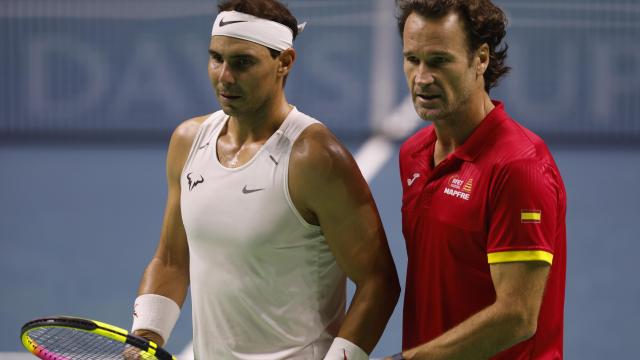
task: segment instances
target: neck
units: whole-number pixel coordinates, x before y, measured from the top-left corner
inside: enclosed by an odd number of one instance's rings
[[[448,154],[452,152],[466,140],[474,130],[494,107],[488,94],[483,91],[482,96],[470,99],[459,111],[452,114],[449,118],[434,121],[434,128],[436,133],[438,146]]]
[[[260,141],[269,138],[278,129],[293,107],[287,101],[283,92],[280,95],[260,107],[255,111],[249,114],[240,114],[231,116],[228,125],[227,132],[239,143]]]

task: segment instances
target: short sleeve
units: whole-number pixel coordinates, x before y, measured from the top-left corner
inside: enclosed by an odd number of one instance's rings
[[[487,242],[487,256],[489,264],[520,261],[541,261],[552,264],[560,209],[561,186],[557,172],[553,166],[538,159],[528,159],[514,162],[505,165],[498,171],[490,193],[490,205],[489,234]]]

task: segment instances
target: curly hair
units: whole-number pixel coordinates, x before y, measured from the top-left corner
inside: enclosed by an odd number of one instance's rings
[[[507,55],[508,45],[503,40],[506,34],[507,18],[504,12],[489,0],[396,0],[398,12],[397,19],[401,38],[407,18],[414,12],[426,18],[439,19],[454,11],[463,18],[470,58],[481,45],[485,43],[489,46],[490,52],[489,64],[484,74],[485,88],[487,94],[510,69],[505,63]]]
[[[220,12],[225,11],[236,11],[273,21],[280,23],[290,28],[293,34],[293,39],[295,39],[298,34],[298,23],[296,19],[285,5],[276,0],[262,0],[258,1],[254,0],[226,0],[218,5],[218,9]],[[269,49],[273,58],[276,58],[280,52],[276,50]]]

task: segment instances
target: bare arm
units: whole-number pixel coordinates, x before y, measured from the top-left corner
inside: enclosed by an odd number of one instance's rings
[[[184,122],[176,128],[171,138],[167,156],[167,172],[168,194],[159,243],[152,259],[144,271],[138,291],[138,295],[147,294],[158,294],[172,299],[181,307],[185,299],[189,283],[189,255],[186,235],[181,216],[180,205],[180,176],[194,137],[201,122],[201,117]],[[162,346],[164,342],[158,334],[147,330],[137,330],[136,334],[152,340]]]
[[[356,291],[338,336],[351,341],[368,353],[372,351],[378,341],[395,306],[400,292],[400,287],[395,267],[377,209],[367,184],[363,178],[357,165],[349,153],[325,127],[313,126],[304,132],[294,146],[291,157],[289,183],[292,200],[305,219],[309,222],[320,225],[327,241],[340,267],[356,286]]]
[[[477,313],[439,337],[418,347],[403,352],[404,357],[411,360],[428,359],[486,359],[534,335],[537,327],[537,321],[550,265],[543,262],[532,261],[495,264],[491,265],[491,274],[496,292],[496,299],[495,303]]]

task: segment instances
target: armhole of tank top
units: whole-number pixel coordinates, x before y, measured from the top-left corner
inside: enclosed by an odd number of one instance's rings
[[[305,220],[296,207],[291,198],[289,187],[289,179],[288,179],[290,159],[292,153],[293,145],[298,138],[301,133],[310,126],[316,124],[322,124],[319,122],[313,122],[305,126],[295,138],[285,158],[283,181],[283,189],[286,201],[289,207],[296,217],[302,226],[310,230],[319,230],[322,228],[318,225],[311,224]]]

